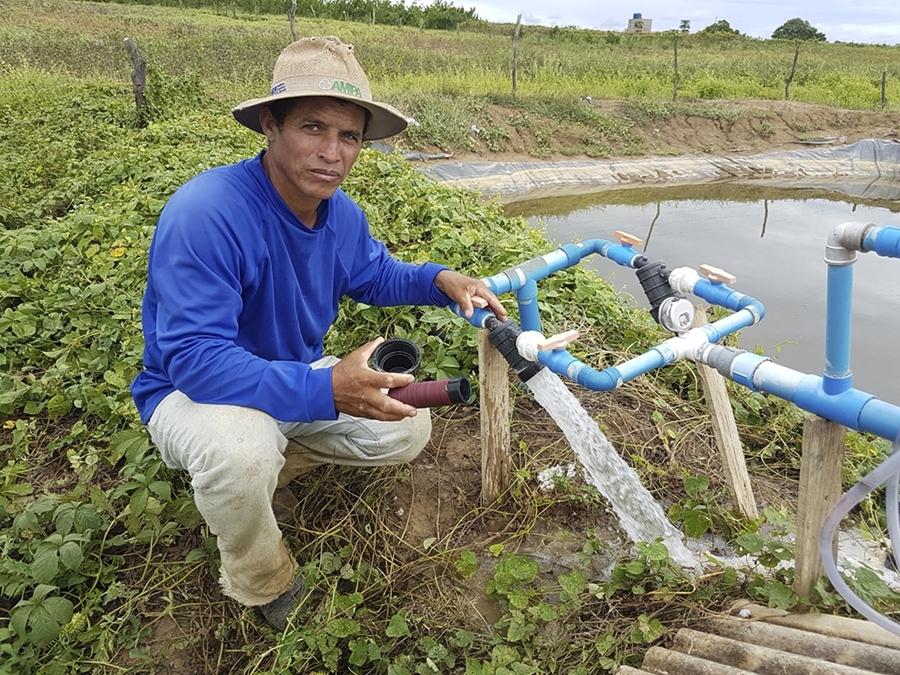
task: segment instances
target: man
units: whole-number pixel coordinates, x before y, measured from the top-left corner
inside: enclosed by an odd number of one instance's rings
[[[334,38],[307,38],[287,46],[276,62],[270,96],[238,104],[233,113],[238,122],[266,136],[267,149],[254,158],[199,174],[176,192],[162,211],[150,250],[147,286],[143,304],[144,368],[131,387],[135,402],[166,465],[189,471],[197,507],[219,542],[223,593],[248,606],[258,606],[272,625],[282,630],[303,592],[295,561],[284,545],[271,505],[273,490],[320,462],[366,466],[407,462],[417,456],[430,437],[430,415],[386,396],[383,390],[411,383],[412,375],[375,372],[366,365],[380,338],[339,359],[323,355],[323,337],[335,319],[341,295],[374,305],[458,303],[467,314],[478,303],[504,317],[503,307],[483,283],[431,263],[416,266],[396,261],[370,234],[362,210],[338,188],[356,160],[364,140],[383,138],[403,131],[407,120],[392,107],[372,100],[368,81],[349,46]]]

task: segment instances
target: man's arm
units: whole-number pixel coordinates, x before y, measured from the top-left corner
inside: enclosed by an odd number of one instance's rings
[[[196,402],[239,405],[263,410],[279,420],[302,421],[337,418],[333,400],[331,369],[313,369],[307,364],[295,361],[262,359],[237,345],[238,319],[243,308],[242,279],[253,265],[245,265],[244,254],[222,217],[207,206],[193,206],[205,200],[175,197],[161,217],[151,252],[149,277],[157,300],[155,339],[161,354],[162,368],[174,386]]]

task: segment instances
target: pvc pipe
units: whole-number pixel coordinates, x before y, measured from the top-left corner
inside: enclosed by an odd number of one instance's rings
[[[851,323],[853,270],[852,261],[839,264],[828,264],[827,284],[825,354],[824,389],[827,394],[838,394],[850,388],[852,383],[852,376],[850,368]]]
[[[539,312],[539,308],[537,300],[538,296],[538,287],[536,281],[529,279],[516,293],[520,317],[520,324],[523,330],[541,332],[541,322]]]
[[[837,591],[854,609],[874,623],[895,634],[900,636],[900,624],[877,612],[851,590],[838,570],[833,551],[833,543],[841,520],[870,493],[889,480],[895,479],[900,472],[900,453],[895,442],[893,454],[844,494],[838,501],[826,517],[821,530],[819,545],[820,556],[827,576]],[[893,509],[896,513],[896,501]]]
[[[896,566],[900,564],[900,472],[889,479],[887,486],[885,502],[888,528],[888,534],[891,545],[891,552]]]
[[[880,256],[887,257],[896,258],[900,257],[900,228],[888,227],[879,227],[875,226],[866,232],[863,241],[862,249],[865,251],[873,251]]]

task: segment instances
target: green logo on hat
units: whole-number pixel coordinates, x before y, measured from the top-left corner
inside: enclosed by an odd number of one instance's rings
[[[346,95],[351,95],[357,97],[363,97],[359,87],[351,83],[339,80],[334,80],[330,89]]]

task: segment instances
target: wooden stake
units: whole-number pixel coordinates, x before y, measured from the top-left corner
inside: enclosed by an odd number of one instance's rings
[[[479,356],[480,412],[482,474],[481,502],[486,505],[492,503],[508,488],[511,472],[511,461],[509,453],[510,439],[510,412],[508,367],[506,361],[489,341],[488,331],[482,330],[479,336],[478,352]]]
[[[135,41],[129,37],[125,37],[124,44],[133,66],[133,71],[131,77],[132,81],[137,114],[140,119],[145,103],[147,65],[138,48]]]
[[[733,411],[725,385],[724,377],[714,369],[702,364],[698,364],[699,373],[704,394],[710,414],[716,442],[735,511],[747,518],[757,518],[758,512]],[[694,327],[707,324],[706,307],[695,306]]]
[[[784,96],[785,100],[789,100],[790,96],[790,87],[795,74],[799,53],[800,46],[798,42],[795,46],[795,50],[792,63],[791,69],[788,76],[785,81],[785,85]]]
[[[680,80],[678,61],[678,36],[676,33],[673,37],[674,59],[674,72],[673,95],[673,102],[677,100]]]
[[[841,425],[816,416],[807,416],[803,430],[799,498],[796,527],[794,591],[803,599],[807,599],[815,583],[823,573],[818,549],[821,529],[825,517],[841,495],[841,470],[845,444],[846,429]]]
[[[296,42],[298,39],[295,27],[295,19],[297,8],[297,0],[291,0],[291,6],[289,12],[289,22],[292,42]]]
[[[881,85],[881,109],[885,110],[887,106],[886,87],[886,78],[887,74],[885,69],[882,74]]]
[[[517,89],[517,44],[519,39],[521,27],[521,20],[522,16],[520,12],[517,18],[515,29],[512,38],[512,94],[515,99]]]

